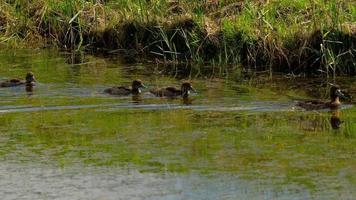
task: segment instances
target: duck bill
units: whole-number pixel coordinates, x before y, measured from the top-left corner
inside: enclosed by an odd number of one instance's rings
[[[140,87],[142,88],[146,88],[148,87],[143,84],[141,84]]]
[[[191,85],[190,90],[193,91],[194,93],[198,93],[197,92]]]
[[[339,97],[346,99],[350,99],[349,95],[345,95],[339,88],[338,91],[337,89],[335,94]]]
[[[30,83],[37,82],[37,80],[33,77],[33,78],[25,80],[27,81],[25,82]]]

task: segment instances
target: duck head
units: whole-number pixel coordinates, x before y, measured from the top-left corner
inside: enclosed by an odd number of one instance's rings
[[[36,80],[33,73],[32,72],[30,72],[28,73],[27,74],[25,79],[27,84],[28,83],[36,82]]]
[[[183,82],[185,83],[182,83],[181,87],[182,95],[183,97],[187,97],[190,93],[190,91],[196,92],[196,90],[192,87],[191,83],[187,82]]]
[[[138,80],[134,80],[132,83],[132,90],[138,92],[138,93],[140,92],[140,88],[146,88],[146,87],[142,82],[141,80],[137,79]]]
[[[339,98],[349,99],[349,95],[345,95],[345,94],[340,88],[338,85],[332,85],[330,89],[330,98],[332,102],[339,102]]]

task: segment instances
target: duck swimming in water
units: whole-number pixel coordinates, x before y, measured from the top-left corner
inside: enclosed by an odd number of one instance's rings
[[[330,102],[325,102],[318,100],[314,100],[298,102],[296,105],[307,110],[314,110],[325,109],[329,108],[332,109],[336,109],[341,105],[340,98],[340,97],[343,98],[347,99],[351,97],[343,93],[338,85],[332,85],[332,86],[330,89]]]
[[[141,88],[146,88],[143,84],[141,80],[134,80],[132,83],[131,89],[130,87],[121,86],[108,88],[104,90],[104,92],[113,95],[129,95],[131,94],[136,95],[141,93],[140,87]]]
[[[196,90],[192,87],[191,83],[187,82],[183,82],[181,85],[181,88],[179,89],[175,87],[168,87],[151,89],[150,92],[156,96],[161,97],[174,97],[183,96],[181,97],[186,98],[189,96],[190,92],[191,91],[196,92]]]
[[[26,87],[30,87],[34,86],[34,82],[36,82],[36,80],[32,72],[27,73],[25,80],[17,79],[12,79],[1,82],[0,83],[0,87],[13,87],[25,85]]]

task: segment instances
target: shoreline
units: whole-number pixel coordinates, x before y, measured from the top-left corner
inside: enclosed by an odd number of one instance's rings
[[[35,47],[46,48],[55,48],[72,51],[83,51],[95,53],[121,54],[127,62],[132,63],[143,60],[153,61],[166,64],[193,64],[224,66],[233,65],[250,70],[279,72],[312,75],[316,74],[341,75],[356,75],[356,64],[355,60],[356,46],[356,7],[349,1],[339,2],[331,1],[326,3],[318,0],[311,2],[297,1],[293,2],[283,1],[276,2],[248,1],[219,3],[218,1],[208,0],[203,3],[196,1],[151,1],[123,2],[114,0],[102,2],[41,0],[36,0],[31,3],[18,1],[2,4],[0,12],[0,43],[11,48],[31,48]]]

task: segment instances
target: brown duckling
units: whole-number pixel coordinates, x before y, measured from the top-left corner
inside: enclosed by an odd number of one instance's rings
[[[36,81],[36,80],[33,73],[31,72],[27,73],[25,80],[17,79],[12,79],[1,82],[0,83],[0,87],[13,87],[25,85],[27,87],[32,87]]]
[[[128,95],[132,94],[136,95],[141,93],[140,87],[141,88],[146,88],[143,84],[141,80],[135,80],[132,82],[132,86],[130,87],[121,86],[108,88],[104,90],[104,92],[113,95]]]
[[[314,100],[299,102],[296,105],[307,110],[314,110],[325,109],[329,108],[332,109],[336,109],[341,105],[340,98],[350,98],[350,97],[346,95],[341,91],[340,87],[336,85],[332,85],[332,86],[330,89],[330,97],[331,101],[329,102],[325,102],[318,100]]]
[[[157,96],[162,97],[176,97],[181,96],[185,98],[189,96],[191,90],[192,91],[196,92],[196,90],[192,87],[191,83],[187,82],[183,82],[180,89],[179,89],[175,87],[171,87],[157,88],[150,90],[151,93]]]

